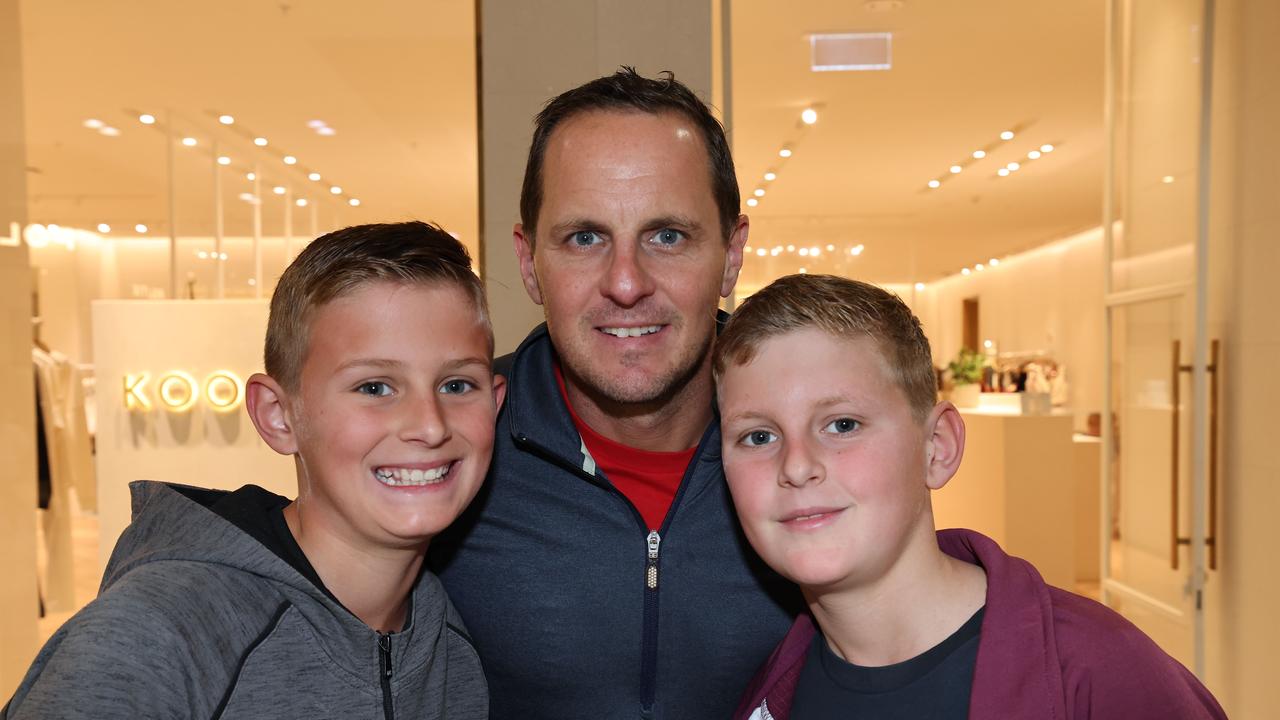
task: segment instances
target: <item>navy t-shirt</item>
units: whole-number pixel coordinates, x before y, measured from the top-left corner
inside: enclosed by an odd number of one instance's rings
[[[866,718],[876,720],[916,720],[922,718],[933,720],[964,720],[968,715],[968,708],[984,609],[979,610],[954,633],[934,647],[915,657],[898,664],[880,667],[864,667],[851,664],[838,657],[830,648],[821,633],[816,634],[810,646],[799,678],[791,715],[794,720],[823,720],[835,718]]]

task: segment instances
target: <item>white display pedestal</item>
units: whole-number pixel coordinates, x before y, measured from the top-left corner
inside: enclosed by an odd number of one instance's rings
[[[92,308],[95,367],[97,382],[97,453],[101,564],[104,568],[117,539],[132,517],[128,482],[145,479],[232,490],[250,482],[291,498],[297,494],[293,459],[276,454],[260,440],[242,405],[243,391],[235,385],[261,369],[268,305],[266,300],[95,301]]]
[[[1076,581],[1076,497],[1071,414],[1028,416],[971,409],[961,411],[966,425],[966,446],[959,473],[942,489],[932,494],[936,527],[967,527],[995,539],[1009,553],[1031,561],[1048,583],[1073,591]]]

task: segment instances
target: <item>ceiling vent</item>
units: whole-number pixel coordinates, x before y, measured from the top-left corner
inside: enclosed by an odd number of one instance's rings
[[[811,50],[811,69],[815,72],[838,71],[858,71],[889,70],[891,66],[892,33],[879,32],[877,33],[817,33],[809,35]]]

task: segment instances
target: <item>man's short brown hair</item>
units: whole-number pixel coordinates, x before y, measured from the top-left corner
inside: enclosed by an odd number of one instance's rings
[[[708,176],[719,213],[721,235],[727,244],[740,212],[740,195],[731,151],[723,127],[706,104],[688,87],[675,79],[671,72],[663,72],[657,79],[640,76],[632,67],[623,66],[614,74],[593,80],[550,99],[536,117],[520,199],[521,221],[526,235],[533,239],[543,199],[543,159],[553,131],[567,119],[589,112],[640,112],[655,115],[674,113],[685,117],[699,129],[709,161]]]
[[[264,361],[266,373],[292,393],[297,390],[308,346],[310,321],[313,313],[324,304],[374,282],[455,285],[469,297],[488,335],[490,354],[493,348],[493,339],[482,282],[471,270],[471,259],[466,247],[437,225],[415,221],[409,222],[352,226],[321,236],[307,246],[283,272],[272,296],[265,344]],[[440,308],[439,312],[456,312],[455,308]]]
[[[937,388],[930,346],[917,318],[899,297],[874,285],[831,275],[797,274],[780,278],[744,301],[735,312],[716,342],[713,358],[713,373],[718,382],[730,365],[745,365],[753,359],[761,343],[769,338],[805,328],[819,329],[839,338],[868,337],[876,343],[891,375],[903,392],[917,420],[923,421],[935,405]]]

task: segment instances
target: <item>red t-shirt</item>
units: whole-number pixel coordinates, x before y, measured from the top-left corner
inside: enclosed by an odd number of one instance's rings
[[[555,375],[563,399],[586,447],[596,465],[614,486],[637,508],[649,529],[658,530],[671,505],[687,467],[696,453],[696,446],[683,451],[669,452],[658,452],[636,449],[600,435],[579,418],[568,398],[559,364],[555,368]]]

